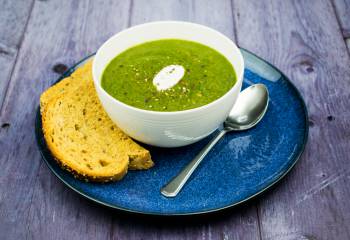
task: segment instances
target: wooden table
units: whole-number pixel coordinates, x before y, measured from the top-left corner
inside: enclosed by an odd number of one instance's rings
[[[350,37],[350,0],[306,0],[295,1],[283,0],[222,0],[218,1],[118,0],[0,0],[0,208],[0,239],[204,239],[350,239]],[[310,120],[310,132],[307,147],[299,162],[289,175],[273,189],[247,204],[212,215],[190,218],[153,218],[114,211],[95,205],[67,188],[51,173],[41,159],[34,137],[34,119],[40,93],[54,82],[65,69],[83,57],[95,51],[105,40],[118,31],[133,25],[150,21],[167,19],[190,21],[200,23],[221,31],[241,46],[250,50],[277,66],[289,77],[301,92],[307,104]]]

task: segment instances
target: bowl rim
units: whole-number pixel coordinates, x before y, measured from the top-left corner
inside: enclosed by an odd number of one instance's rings
[[[103,94],[114,103],[122,106],[129,110],[134,111],[141,113],[151,114],[156,115],[165,115],[169,116],[183,114],[188,114],[203,111],[217,104],[227,97],[238,88],[242,88],[241,87],[243,80],[245,65],[244,59],[242,54],[240,50],[236,44],[232,40],[222,33],[214,29],[207,26],[196,23],[184,21],[154,21],[150,22],[139,24],[125,29],[117,33],[112,36],[101,45],[94,56],[93,61],[92,71],[95,88],[98,88],[102,94]],[[126,32],[132,30],[146,26],[153,25],[158,25],[161,24],[174,24],[191,25],[195,27],[204,29],[204,30],[213,32],[213,33],[221,36],[224,40],[229,42],[232,46],[238,53],[238,57],[239,61],[242,65],[242,70],[238,76],[237,72],[234,66],[232,66],[235,72],[236,76],[236,82],[225,94],[211,102],[208,103],[202,106],[190,109],[175,111],[160,111],[148,110],[139,108],[132,106],[120,101],[109,94],[106,90],[102,88],[101,83],[95,76],[95,60],[102,48],[121,34]],[[170,38],[173,39],[187,40],[189,39],[184,39],[180,38]],[[170,39],[168,38],[159,38],[159,40],[164,39]],[[139,44],[145,43],[151,41],[145,41]],[[207,44],[199,43],[206,46]]]

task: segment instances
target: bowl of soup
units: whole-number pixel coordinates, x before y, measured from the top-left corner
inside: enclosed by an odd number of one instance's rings
[[[244,65],[242,54],[236,45],[228,38],[219,32],[208,27],[193,23],[172,21],[162,21],[138,25],[122,31],[111,37],[99,48],[93,61],[93,75],[96,91],[103,107],[113,121],[127,134],[137,140],[147,144],[163,147],[175,147],[184,146],[200,140],[212,133],[225,119],[234,105],[240,91],[243,79]]]

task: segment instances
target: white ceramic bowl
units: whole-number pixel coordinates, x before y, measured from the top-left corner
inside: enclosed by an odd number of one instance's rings
[[[151,145],[163,147],[177,147],[187,145],[195,142],[205,137],[214,131],[227,117],[237,98],[241,88],[243,78],[244,66],[243,58],[239,49],[230,39],[217,31],[207,27],[197,24],[185,22],[167,21],[153,22],[135,26],[118,33],[105,42],[99,49],[93,61],[93,76],[96,90],[100,100],[104,108],[112,120],[126,133],[133,138],[140,141]],[[101,86],[101,79],[103,71],[110,61],[119,54],[125,50],[135,45],[149,41],[169,38],[174,39],[180,39],[194,41],[208,46],[216,50],[225,56],[233,66],[237,77],[237,82],[224,96],[204,106],[188,110],[172,112],[161,112],[139,109],[125,104],[117,100],[108,94]]]

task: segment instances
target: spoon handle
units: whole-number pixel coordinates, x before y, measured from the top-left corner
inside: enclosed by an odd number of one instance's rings
[[[216,136],[216,137],[211,140],[199,153],[187,166],[182,169],[180,173],[176,176],[166,185],[161,189],[161,192],[164,196],[169,197],[175,197],[180,191],[194,171],[208,153],[215,145],[225,134],[227,130],[221,130]]]

